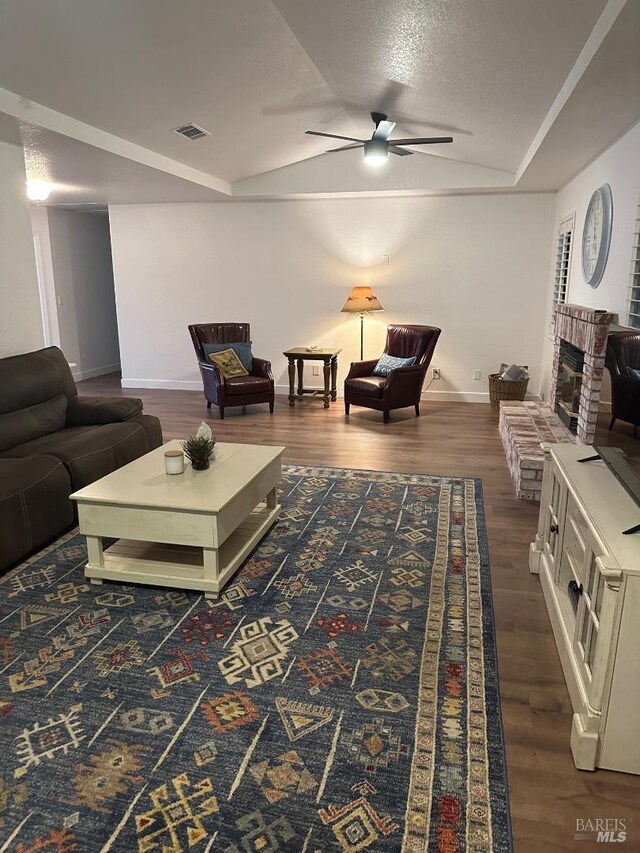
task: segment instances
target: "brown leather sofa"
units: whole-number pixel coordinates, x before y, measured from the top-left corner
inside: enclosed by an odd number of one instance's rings
[[[158,418],[142,414],[142,400],[118,397],[110,398],[79,396],[68,364],[59,348],[49,347],[32,353],[0,359],[0,569],[5,569],[53,538],[74,522],[75,506],[68,498],[71,493],[159,446],[162,442],[161,426]]]
[[[220,417],[224,419],[225,407],[230,406],[243,406],[264,403],[268,403],[270,412],[274,411],[274,382],[269,361],[253,356],[251,375],[224,379],[217,368],[206,356],[203,345],[242,342],[250,342],[250,323],[211,323],[188,326],[203,382],[203,387],[208,409],[214,404],[219,407]]]
[[[382,411],[384,423],[388,423],[390,410],[411,406],[415,407],[416,416],[420,414],[419,404],[424,381],[441,329],[435,327],[419,325],[389,325],[387,332],[387,339],[384,352],[389,355],[400,358],[415,357],[415,363],[409,366],[397,368],[391,371],[388,377],[373,376],[373,371],[379,359],[352,363],[344,386],[345,414],[349,414],[351,404]]]
[[[637,437],[637,428],[640,424],[640,380],[631,377],[628,371],[629,367],[637,371],[640,370],[640,333],[628,332],[614,332],[608,336],[605,364],[611,376],[612,408],[612,417],[610,422],[609,429],[613,428],[615,421],[619,419],[634,425],[634,436]]]
[[[71,491],[69,476],[63,463],[52,456],[39,455],[27,458],[13,459],[0,458],[0,570],[6,569],[72,525],[74,520],[74,509],[68,497]]]

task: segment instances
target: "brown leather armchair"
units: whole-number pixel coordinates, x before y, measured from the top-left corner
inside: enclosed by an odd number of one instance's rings
[[[420,414],[419,406],[421,393],[424,381],[441,329],[436,327],[417,325],[388,325],[385,353],[393,357],[408,358],[414,356],[416,360],[413,365],[397,368],[391,371],[388,377],[380,377],[372,375],[378,359],[352,363],[344,384],[345,414],[349,414],[351,404],[357,405],[382,411],[384,423],[388,423],[390,410],[415,405],[416,416]]]
[[[245,342],[250,342],[250,325],[246,323],[213,323],[209,324],[188,325],[191,336],[203,382],[204,391],[208,410],[213,403],[219,407],[220,417],[224,419],[225,406],[243,406],[268,402],[270,413],[274,411],[274,382],[269,361],[254,357],[250,375],[224,379],[216,366],[207,359],[202,344]]]
[[[640,370],[640,333],[628,332],[615,332],[608,336],[605,364],[611,376],[612,406],[612,416],[609,427],[610,431],[618,419],[634,424],[634,436],[637,437],[637,428],[640,424],[640,380],[632,378],[626,369],[630,367],[636,370]]]

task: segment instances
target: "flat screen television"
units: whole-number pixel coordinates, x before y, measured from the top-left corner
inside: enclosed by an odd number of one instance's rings
[[[623,450],[619,448],[594,446],[596,454],[583,458],[580,462],[585,462],[602,459],[610,470],[640,508],[640,476],[629,463]],[[640,532],[640,523],[622,532],[628,534]]]

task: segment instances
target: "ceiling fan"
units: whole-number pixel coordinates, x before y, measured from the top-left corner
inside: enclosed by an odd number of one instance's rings
[[[327,153],[342,151],[364,147],[364,161],[370,165],[380,165],[386,162],[390,153],[402,156],[411,155],[413,151],[405,150],[403,146],[448,143],[453,142],[453,137],[449,136],[437,137],[427,137],[391,140],[389,138],[397,123],[389,120],[385,114],[377,112],[371,112],[371,118],[376,126],[370,140],[364,140],[322,132],[307,130],[306,134],[343,140],[355,143],[337,148],[329,149]]]

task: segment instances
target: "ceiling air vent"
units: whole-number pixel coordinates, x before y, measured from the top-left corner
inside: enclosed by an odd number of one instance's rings
[[[194,123],[189,123],[173,129],[173,132],[189,140],[196,140],[211,135],[210,133]]]

